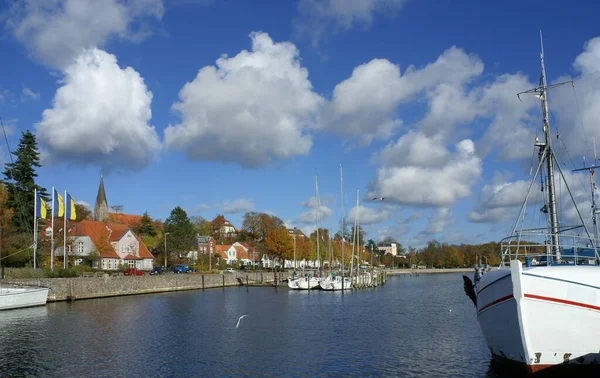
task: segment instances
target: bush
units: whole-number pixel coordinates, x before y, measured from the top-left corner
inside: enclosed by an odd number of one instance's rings
[[[45,271],[41,269],[25,268],[5,268],[5,277],[8,279],[26,279],[33,278],[37,279],[42,278],[46,278]]]

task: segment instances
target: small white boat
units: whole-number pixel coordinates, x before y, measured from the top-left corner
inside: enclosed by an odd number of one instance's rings
[[[351,289],[352,285],[351,281],[349,277],[343,277],[335,275],[330,275],[319,282],[319,284],[322,290],[330,291]]]
[[[39,306],[45,305],[48,297],[49,288],[41,287],[2,287],[0,290],[0,310],[5,310],[28,307]]]
[[[297,275],[293,275],[288,278],[288,287],[295,290],[300,289],[299,284],[299,279],[300,279]]]

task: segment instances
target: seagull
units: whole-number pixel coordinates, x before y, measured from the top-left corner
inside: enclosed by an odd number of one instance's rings
[[[386,198],[384,197],[376,197],[372,199],[373,201],[377,200],[382,201]]]
[[[238,320],[238,321],[236,325],[236,329],[238,328],[240,323],[241,319],[248,316],[249,315],[242,315]]]

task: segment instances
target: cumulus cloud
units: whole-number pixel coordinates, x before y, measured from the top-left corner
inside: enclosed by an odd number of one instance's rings
[[[193,212],[197,213],[206,211],[207,210],[211,207],[206,204],[202,203],[200,204],[199,204],[193,208]]]
[[[298,217],[296,221],[297,222],[305,224],[315,224],[319,219],[319,222],[323,222],[327,218],[333,214],[333,210],[326,206],[321,206],[318,208],[312,208],[311,210],[301,213]]]
[[[314,47],[318,46],[321,39],[327,35],[349,30],[354,27],[359,26],[366,28],[370,26],[377,14],[389,17],[394,17],[406,2],[406,0],[300,0],[298,4],[299,16],[293,22],[295,31],[298,35],[308,38]]]
[[[428,206],[443,207],[453,204],[456,200],[466,197],[471,194],[471,186],[481,175],[481,159],[476,155],[473,142],[468,139],[461,141],[455,145],[454,151],[448,151],[443,143],[437,139],[416,133],[406,133],[396,142],[386,147],[382,165],[377,171],[376,178],[369,183],[368,197],[383,197],[397,203],[419,206]],[[440,156],[446,156],[443,162],[436,154],[430,161],[417,154],[411,154],[411,149],[419,150],[418,142],[422,143],[427,150],[435,146],[441,151]],[[408,138],[412,143],[407,143],[403,138]]]
[[[274,43],[267,33],[251,33],[252,51],[243,51],[231,58],[224,56],[218,59],[215,66],[201,68],[194,80],[185,84],[179,94],[180,101],[173,105],[173,109],[181,115],[182,123],[168,126],[165,131],[165,141],[168,146],[185,151],[190,160],[212,160],[238,163],[246,167],[260,167],[275,159],[283,159],[308,154],[312,145],[312,138],[309,133],[323,101],[312,89],[307,70],[300,65],[299,54],[295,46],[289,42]]]
[[[85,49],[101,46],[113,37],[134,41],[138,41],[150,34],[149,22],[161,18],[164,11],[162,0],[115,0],[93,1],[67,0],[24,0],[15,2],[4,12],[5,26],[14,36],[19,41],[25,45],[33,57],[54,68],[62,69]]]
[[[231,201],[226,201],[222,204],[221,208],[222,212],[227,213],[243,213],[251,211],[254,207],[254,203],[250,200],[246,198],[241,198]]]
[[[480,223],[500,223],[512,219],[516,219],[519,209],[523,202],[530,182],[525,180],[507,181],[503,175],[496,173],[491,183],[484,186],[479,197],[479,203],[468,215],[469,221]],[[539,186],[531,190],[539,190]]]
[[[360,225],[366,225],[371,224],[380,223],[390,218],[393,214],[387,209],[377,209],[369,208],[359,205],[358,209],[356,206],[351,209],[348,214],[348,219],[355,219],[358,213],[359,217]]]
[[[450,226],[454,224],[455,220],[450,209],[445,207],[438,209],[434,211],[430,217],[428,226],[424,232],[429,235],[436,234],[443,232]]]
[[[25,102],[29,100],[37,100],[40,98],[40,94],[36,92],[35,92],[30,89],[26,87],[23,87],[21,95],[21,102]]]
[[[363,144],[368,144],[374,139],[387,139],[403,124],[397,113],[398,107],[403,103],[417,99],[418,95],[425,93],[430,100],[430,114],[423,121],[423,128],[436,130],[450,124],[447,118],[450,114],[456,118],[454,122],[465,121],[473,117],[473,111],[468,104],[458,104],[464,95],[464,86],[483,72],[483,63],[476,56],[468,54],[454,46],[448,49],[433,62],[420,69],[410,65],[402,76],[400,67],[385,59],[375,59],[367,63],[360,65],[353,70],[351,77],[336,85],[331,103],[327,106],[321,121],[321,126],[348,137],[358,137]],[[455,96],[459,98],[450,103]],[[452,107],[452,112],[446,111]]]
[[[70,65],[63,72],[62,86],[58,89],[53,100],[53,107],[44,111],[40,122],[36,124],[37,136],[49,159],[53,160],[98,165],[107,171],[115,169],[141,169],[153,160],[160,148],[160,144],[154,127],[150,125],[152,93],[147,89],[142,77],[132,67],[122,68],[118,66],[116,56],[94,48],[85,51]]]

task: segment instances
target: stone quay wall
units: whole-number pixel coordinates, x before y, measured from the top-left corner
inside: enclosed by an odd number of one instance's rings
[[[33,279],[11,279],[3,282],[21,285],[41,285],[49,287],[48,302],[130,295],[215,288],[237,286],[247,283],[272,283],[275,277],[272,272],[258,272],[256,273],[202,274],[179,274],[128,276],[111,276],[107,274],[99,277],[55,278]]]

